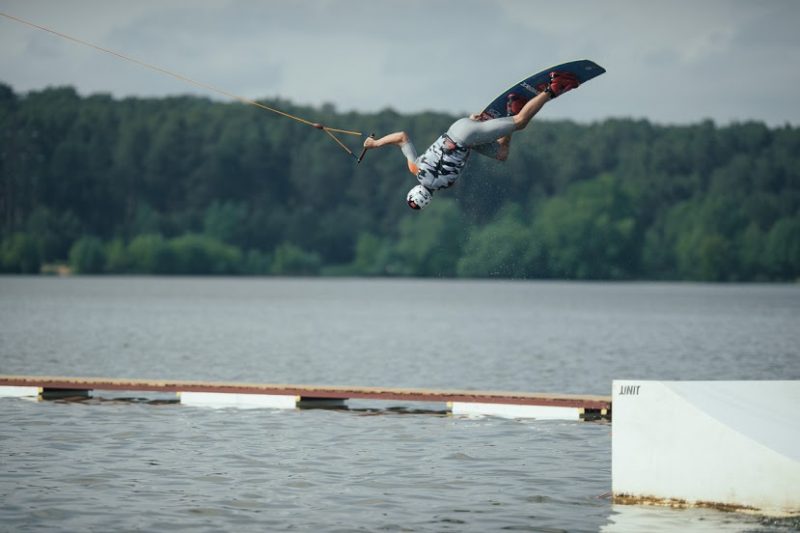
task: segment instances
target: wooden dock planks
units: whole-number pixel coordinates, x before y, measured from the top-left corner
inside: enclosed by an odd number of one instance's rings
[[[368,400],[445,403],[448,411],[455,415],[571,420],[584,420],[609,419],[611,414],[611,399],[607,396],[495,391],[455,390],[437,390],[418,388],[399,388],[311,385],[266,384],[231,382],[130,379],[94,377],[71,377],[0,375],[0,396],[37,397],[41,399],[90,398],[93,391],[110,391],[176,393],[181,403],[189,406],[220,408],[276,408],[345,407],[346,400]]]
[[[47,389],[145,391],[160,392],[204,392],[213,393],[281,395],[333,399],[363,399],[432,402],[461,402],[568,407],[591,409],[610,409],[611,401],[610,396],[554,394],[519,392],[458,390],[437,390],[417,388],[393,388],[314,385],[261,384],[232,382],[162,380],[96,378],[98,377],[68,377],[0,375],[0,386],[35,387]]]

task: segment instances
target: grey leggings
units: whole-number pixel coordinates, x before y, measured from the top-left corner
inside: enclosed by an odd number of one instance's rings
[[[499,138],[510,134],[515,130],[515,126],[513,117],[501,117],[503,118],[492,119],[484,121],[476,121],[469,118],[462,118],[452,124],[446,133],[452,140],[461,145],[467,147],[491,143]]]

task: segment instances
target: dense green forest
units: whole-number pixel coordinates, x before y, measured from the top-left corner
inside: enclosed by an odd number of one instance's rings
[[[53,264],[67,264],[80,273],[339,275],[591,279],[667,279],[724,281],[797,281],[800,277],[800,131],[792,127],[771,128],[755,122],[720,127],[709,121],[685,126],[661,126],[639,120],[615,119],[587,125],[547,120],[547,107],[528,129],[516,135],[508,162],[498,163],[475,153],[456,187],[437,193],[430,208],[418,213],[407,208],[404,194],[415,184],[398,149],[373,150],[359,166],[322,132],[247,105],[190,97],[115,100],[105,94],[82,97],[69,87],[20,94],[0,83],[0,272],[36,273]],[[402,115],[388,109],[376,114],[338,113],[331,105],[305,109],[283,100],[266,104],[333,126],[383,134],[404,128],[421,151],[457,117],[436,113]],[[358,152],[359,140],[344,138]]]

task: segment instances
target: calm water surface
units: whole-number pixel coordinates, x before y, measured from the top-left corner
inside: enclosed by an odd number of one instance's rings
[[[800,379],[800,286],[657,284],[598,284],[390,280],[134,278],[44,278],[0,277],[0,373],[224,380],[314,384],[433,387],[609,394],[611,379]],[[792,524],[706,510],[683,511],[612,505],[609,499],[611,428],[610,424],[461,418],[365,405],[350,411],[209,410],[166,404],[91,401],[81,404],[0,399],[0,530],[108,531],[203,530],[306,531],[788,531]]]

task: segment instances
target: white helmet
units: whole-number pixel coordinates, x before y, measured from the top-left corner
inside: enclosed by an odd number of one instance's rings
[[[410,190],[407,195],[407,204],[413,209],[419,210],[424,208],[432,201],[432,191],[431,191],[422,185],[417,185]]]

